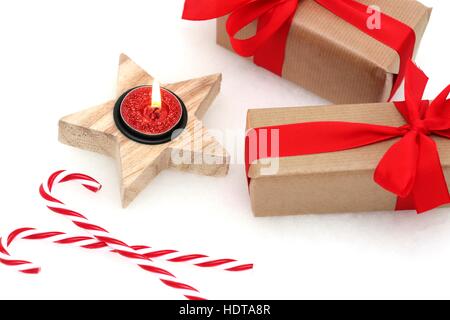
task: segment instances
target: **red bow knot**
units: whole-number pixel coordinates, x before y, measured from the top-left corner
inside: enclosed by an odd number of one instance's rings
[[[394,104],[409,124],[400,128],[403,132],[401,140],[394,144],[382,158],[375,172],[374,178],[377,183],[387,190],[398,195],[397,209],[410,209],[414,208],[421,213],[450,202],[450,197],[441,164],[436,143],[430,136],[437,135],[450,138],[450,115],[447,97],[450,92],[450,86],[443,90],[441,94],[431,103],[422,99],[428,79],[426,75],[416,66],[411,62],[406,70],[405,91],[405,102],[398,102]]]
[[[420,134],[429,135],[432,133],[430,131],[425,120],[417,120],[410,126],[411,130],[415,131]]]

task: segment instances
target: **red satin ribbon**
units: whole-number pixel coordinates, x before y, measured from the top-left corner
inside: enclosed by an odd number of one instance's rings
[[[253,56],[255,64],[263,67],[281,76],[285,57],[286,44],[292,21],[300,0],[186,0],[182,19],[193,20],[207,20],[229,15],[226,26],[233,48],[239,55],[247,57]],[[367,22],[369,17],[368,6],[353,0],[314,0],[319,4],[365,33],[396,51],[400,57],[400,68],[391,93],[391,99],[404,80],[406,64],[413,56],[416,39],[414,30],[405,24],[381,12],[381,29],[368,29]],[[258,21],[257,33],[252,37],[247,39],[236,39],[237,33],[253,21]]]
[[[380,161],[374,175],[374,180],[382,187],[398,196],[396,210],[416,210],[419,214],[450,202],[450,197],[440,161],[436,144],[429,136],[433,134],[450,139],[450,100],[446,100],[450,93],[450,86],[443,90],[441,94],[432,102],[421,100],[429,78],[413,63],[409,62],[406,67],[405,94],[406,101],[395,103],[396,108],[403,116],[408,124],[400,127],[393,127],[360,123],[342,122],[315,122],[266,127],[253,129],[247,134],[246,143],[246,163],[247,177],[250,165],[257,160],[265,158],[297,156],[346,150],[365,146],[400,137],[402,138],[390,148]],[[278,129],[279,137],[279,150],[275,150],[277,154],[272,155],[270,130]]]

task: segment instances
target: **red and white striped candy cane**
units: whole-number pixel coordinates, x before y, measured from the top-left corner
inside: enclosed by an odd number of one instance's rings
[[[219,268],[226,271],[235,272],[247,271],[253,268],[253,264],[242,264],[233,259],[216,259],[214,260],[207,256],[202,254],[182,254],[175,250],[165,249],[167,250],[159,250],[146,246],[140,245],[130,246],[139,253],[147,258],[157,260],[161,260],[174,263],[189,263],[195,266],[203,268]],[[29,240],[48,240],[54,243],[62,245],[71,245],[87,249],[103,249],[108,248],[107,244],[90,236],[71,236],[66,233],[58,231],[40,231],[33,228],[21,228],[11,232],[7,238],[3,238],[2,246],[4,250],[7,250],[13,242],[20,239]],[[116,253],[115,249],[110,251]]]
[[[95,192],[100,190],[101,186],[96,180],[86,175],[70,173],[63,171],[58,171],[50,176],[46,184],[41,185],[40,190],[41,195],[48,203],[49,209],[70,218],[75,225],[91,233],[96,232],[93,236],[70,236],[65,233],[57,231],[47,232],[42,232],[32,228],[23,228],[15,230],[6,238],[0,238],[0,263],[16,268],[21,272],[34,274],[39,272],[40,268],[27,261],[12,259],[7,250],[13,241],[20,239],[35,240],[49,239],[54,243],[65,245],[75,245],[82,248],[99,250],[105,249],[134,260],[143,269],[150,272],[171,277],[168,279],[160,279],[163,283],[170,287],[190,291],[184,296],[190,299],[200,299],[196,296],[192,296],[191,291],[197,291],[191,287],[173,280],[174,276],[165,270],[155,267],[153,263],[144,265],[144,260],[161,259],[176,263],[190,263],[201,268],[220,268],[227,271],[235,272],[253,269],[253,264],[241,264],[233,259],[220,259],[214,260],[204,254],[182,254],[175,250],[159,250],[146,246],[129,246],[122,242],[111,237],[109,233],[100,227],[90,224],[88,220],[80,214],[67,208],[61,201],[52,196],[53,186],[60,183],[77,180],[89,190]]]
[[[12,242],[19,239],[36,240],[51,239],[53,243],[68,245],[75,245],[87,249],[99,249],[110,248],[109,244],[103,241],[100,241],[95,238],[87,236],[82,236],[68,237],[66,233],[56,231],[50,232],[40,232],[32,228],[22,228],[14,231],[6,238],[0,238],[0,262],[8,266],[16,268],[20,272],[28,274],[36,274],[40,272],[40,267],[28,261],[15,259],[9,255],[8,249]],[[168,281],[162,278],[159,279],[167,286],[177,289],[189,291],[189,294],[185,294],[185,297],[191,300],[196,300],[203,299],[197,296],[193,296],[191,291],[198,291],[191,286],[174,281],[175,276],[163,269],[155,267],[154,264],[146,262],[152,260],[142,255],[142,258],[139,254],[135,254],[130,250],[121,250],[113,249],[109,252],[114,252],[133,260],[140,267],[145,270],[156,274],[159,276],[164,275],[169,277]]]
[[[20,239],[33,240],[51,239],[53,243],[68,245],[75,245],[87,249],[102,249],[107,247],[106,243],[101,242],[90,236],[79,236],[69,237],[66,233],[54,231],[50,232],[40,232],[33,228],[21,228],[13,231],[6,237],[0,238],[0,263],[10,266],[15,266],[18,271],[30,274],[36,274],[40,272],[40,267],[36,266],[30,262],[13,259],[10,255],[8,251],[9,248],[12,243]]]
[[[94,179],[86,175],[77,173],[71,173],[64,171],[57,171],[48,178],[47,183],[41,185],[40,190],[40,194],[48,203],[47,207],[52,211],[68,218],[77,226],[87,232],[99,242],[105,243],[108,247],[116,253],[132,261],[144,270],[157,276],[162,283],[166,286],[180,291],[188,300],[205,300],[198,295],[198,290],[191,286],[178,281],[174,275],[167,270],[157,267],[152,260],[141,254],[121,240],[115,238],[105,229],[97,225],[90,223],[88,219],[82,214],[70,209],[61,201],[53,197],[52,193],[55,186],[59,184],[71,181],[75,181],[79,182],[87,189],[93,192],[98,192],[101,188],[101,184]],[[15,267],[21,272],[31,274],[37,274],[41,269],[29,261],[12,258],[9,253],[3,245],[0,246],[0,262],[9,266]],[[27,232],[32,232],[35,230],[27,230]]]
[[[205,268],[218,268],[222,269],[226,271],[234,272],[238,272],[245,271],[253,269],[253,264],[242,264],[235,260],[226,258],[224,259],[218,259],[212,260],[209,256],[201,254],[181,254],[175,250],[156,250],[150,247],[144,246],[133,246],[139,253],[151,259],[164,259],[165,261],[177,263],[190,263],[195,266]]]
[[[130,246],[139,253],[147,258],[157,260],[161,260],[174,263],[189,263],[195,266],[203,268],[219,268],[226,271],[235,272],[247,271],[253,269],[253,264],[242,264],[233,259],[218,259],[214,260],[207,256],[202,254],[182,254],[175,250],[167,249],[163,250],[159,250],[146,246],[140,245]],[[6,251],[13,242],[20,239],[31,240],[49,240],[54,243],[64,245],[72,245],[87,249],[103,249],[108,247],[106,243],[100,241],[90,236],[71,236],[66,233],[57,231],[40,231],[33,228],[21,228],[11,232],[7,238],[0,238],[4,241],[1,244]],[[113,249],[109,251],[115,252]]]

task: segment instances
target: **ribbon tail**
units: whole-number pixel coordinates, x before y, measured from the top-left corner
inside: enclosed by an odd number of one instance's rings
[[[429,137],[424,135],[419,135],[420,143],[420,147],[416,180],[412,194],[414,198],[415,208],[418,213],[423,213],[446,204],[450,203],[450,196],[444,174],[442,168],[436,143]]]
[[[398,211],[410,210],[414,210],[416,209],[415,198],[414,200],[414,196],[412,193],[407,196],[408,197],[398,197],[397,199],[396,206],[395,210]]]
[[[401,197],[405,198],[412,193],[416,178],[417,166],[417,161],[419,154],[419,148],[417,138],[417,132],[411,131],[406,134],[401,140],[393,145],[382,158],[375,172],[374,177],[375,182],[385,189]]]
[[[394,79],[394,83],[389,99],[390,102],[396,93],[399,89],[405,77],[407,69],[407,63],[414,58],[414,52],[416,41],[416,36],[414,30],[402,24],[401,28],[401,32],[398,33],[402,35],[401,45],[397,46],[392,45],[392,47],[399,54],[400,60],[399,72]]]

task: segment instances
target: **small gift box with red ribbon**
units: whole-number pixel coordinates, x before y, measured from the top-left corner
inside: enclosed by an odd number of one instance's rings
[[[258,216],[288,215],[311,213],[359,212],[395,210],[416,210],[419,214],[450,203],[448,184],[450,176],[450,114],[449,85],[433,102],[421,99],[429,78],[410,61],[406,66],[405,102],[383,103],[249,110],[247,119],[246,156],[246,169],[253,211]]]
[[[225,0],[186,0],[183,18],[190,20],[205,20],[219,18],[217,24],[217,43],[245,57],[253,57],[254,63],[304,87],[309,90],[335,103],[365,103],[388,101],[399,87],[404,75],[406,63],[414,56],[429,20],[431,10],[415,0]]]

